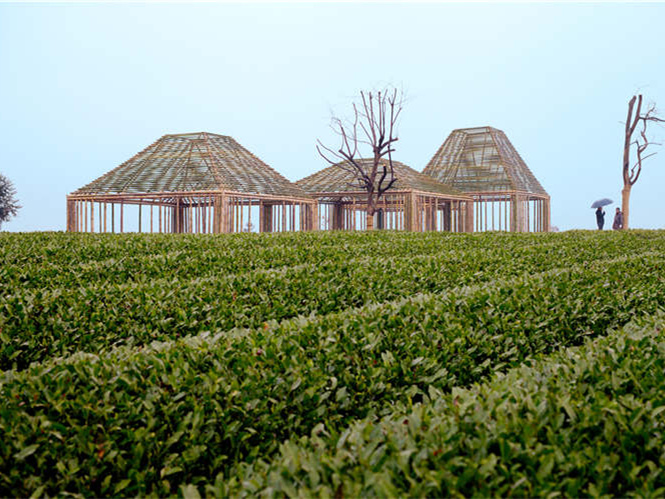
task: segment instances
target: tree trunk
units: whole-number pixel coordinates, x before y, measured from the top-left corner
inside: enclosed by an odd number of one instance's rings
[[[629,206],[630,196],[632,185],[625,185],[622,191],[622,202],[623,224],[623,229],[629,229]]]
[[[366,229],[369,230],[373,230],[374,228],[374,216],[369,214],[369,212],[368,210],[366,217]]]

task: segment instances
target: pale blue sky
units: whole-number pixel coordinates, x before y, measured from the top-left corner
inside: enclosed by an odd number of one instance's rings
[[[407,95],[395,158],[420,171],[454,128],[488,125],[503,129],[552,198],[552,223],[562,229],[595,227],[590,202],[604,196],[620,201],[623,127],[629,97],[638,90],[665,109],[664,21],[665,4],[335,4],[0,4],[0,171],[14,182],[24,209],[3,231],[65,230],[65,195],[106,172],[166,133],[205,131],[229,135],[293,181],[326,166],[314,149],[316,137],[332,141],[328,127],[331,110],[344,115],[357,91],[389,84],[402,85]],[[632,195],[631,226],[663,229],[665,222],[660,199],[665,193],[665,149],[649,161]],[[665,128],[652,130],[665,141]]]

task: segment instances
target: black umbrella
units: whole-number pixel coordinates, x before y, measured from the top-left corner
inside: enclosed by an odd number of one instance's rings
[[[603,199],[596,200],[591,206],[591,208],[596,208],[608,205],[613,203],[612,199],[606,198],[601,198]]]

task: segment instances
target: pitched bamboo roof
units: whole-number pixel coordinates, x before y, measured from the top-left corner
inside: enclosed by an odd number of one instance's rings
[[[548,195],[502,131],[492,127],[487,126],[454,130],[448,137],[424,169],[424,173],[442,182],[453,186],[465,192],[523,191],[535,194]]]
[[[302,187],[305,191],[312,194],[319,193],[336,193],[357,192],[363,190],[352,173],[338,166],[350,163],[346,162],[341,162],[317,172],[296,182],[298,186]],[[468,196],[456,189],[419,172],[400,162],[393,161],[394,172],[397,179],[391,190],[396,191],[419,191],[465,198]],[[372,163],[372,159],[356,159],[364,168],[370,169]],[[388,164],[387,160],[381,160],[381,164]]]
[[[116,168],[74,192],[75,194],[142,193],[169,192],[216,191],[220,190],[244,193],[310,198],[302,189],[284,177],[243,147],[231,137],[204,132],[194,133],[165,135]]]

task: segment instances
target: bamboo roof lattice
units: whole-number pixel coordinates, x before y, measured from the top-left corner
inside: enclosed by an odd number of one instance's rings
[[[85,194],[136,193],[215,191],[226,191],[253,194],[288,196],[302,198],[311,198],[300,187],[291,182],[247,150],[231,137],[206,132],[164,135],[152,144],[116,168],[74,192],[75,195]]]
[[[521,191],[533,194],[548,196],[546,192],[503,132],[495,128],[487,126],[454,130],[448,137],[424,169],[423,173],[465,192]]]
[[[363,191],[354,175],[338,165],[349,162],[341,162],[319,171],[296,182],[298,186],[302,187],[305,191],[312,194],[319,193],[347,193]],[[397,179],[389,191],[417,191],[466,199],[468,196],[459,190],[444,184],[400,162],[393,161],[394,172]],[[356,160],[363,168],[370,169],[373,160],[364,158]],[[381,164],[388,164],[387,160],[381,160]]]

